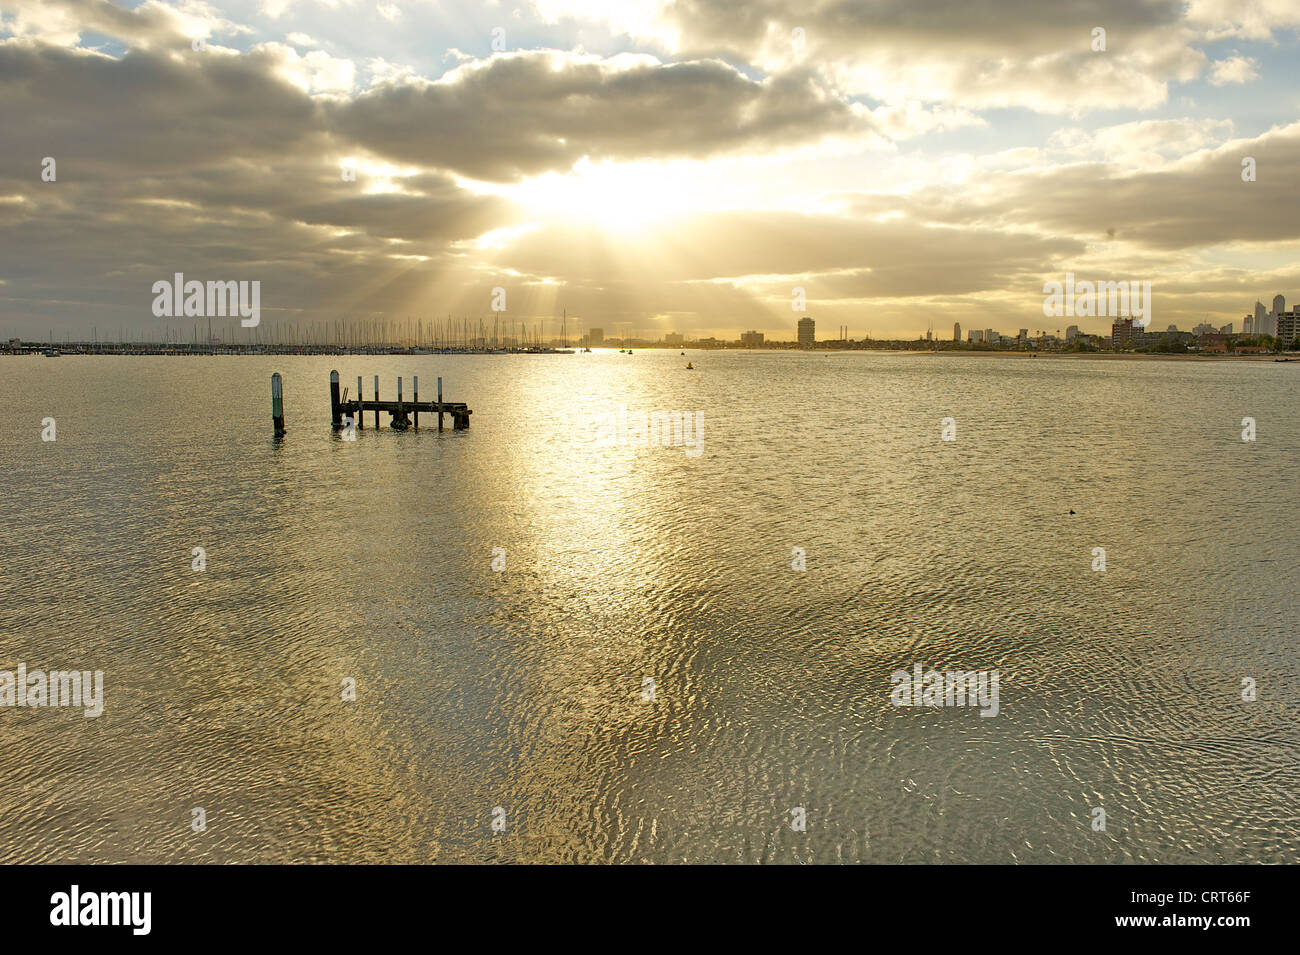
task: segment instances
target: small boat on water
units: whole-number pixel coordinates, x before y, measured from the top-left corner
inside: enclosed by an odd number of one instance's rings
[[[686,367],[687,370],[693,370],[693,364],[689,362],[688,361],[688,365]]]

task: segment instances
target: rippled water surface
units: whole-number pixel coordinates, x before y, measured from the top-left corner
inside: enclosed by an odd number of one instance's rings
[[[0,862],[572,861],[581,862],[1300,862],[1300,667],[1297,663],[1299,364],[695,352],[643,351],[566,356],[0,359],[8,424],[0,441],[0,668],[103,669],[106,701],[97,720],[68,709],[0,708]],[[388,398],[398,373],[475,410],[469,432],[375,433],[372,419],[353,443],[330,432],[327,378],[334,367],[348,387],[377,373]],[[914,666],[1000,672],[1000,710],[892,707],[890,673]],[[703,454],[597,445],[592,414],[628,410],[703,412]],[[284,373],[288,438],[271,440],[269,375]],[[791,808],[806,809],[807,832],[791,831]],[[1244,416],[1257,420],[1258,441],[1240,440]],[[57,441],[40,441],[44,417],[57,419]],[[939,440],[945,416],[956,419],[957,441]],[[191,831],[192,808],[206,809],[207,831]],[[357,702],[340,700],[343,679],[356,679]],[[1107,810],[1106,832],[1092,831],[1092,808]],[[1092,571],[1093,547],[1106,548],[1106,572]],[[207,571],[190,569],[196,546],[207,549]],[[492,832],[493,807],[505,809],[506,832]],[[656,680],[656,702],[641,701],[644,678]],[[493,548],[505,548],[506,572],[492,571]],[[1259,687],[1254,703],[1241,699],[1245,677]]]

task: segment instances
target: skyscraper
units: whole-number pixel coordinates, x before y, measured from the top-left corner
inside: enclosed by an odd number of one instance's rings
[[[799,320],[797,324],[797,329],[798,343],[800,347],[811,348],[815,342],[815,325],[814,320],[809,317],[804,317]]]
[[[1294,308],[1290,311],[1284,311],[1278,314],[1275,334],[1282,348],[1289,349],[1293,343],[1300,335],[1300,309]]]
[[[1281,293],[1274,297],[1272,305],[1272,310],[1265,315],[1265,320],[1262,328],[1256,330],[1259,333],[1274,336],[1277,334],[1278,324],[1278,316],[1282,314],[1285,310],[1285,298]]]
[[[961,327],[960,323],[954,323],[954,330],[953,341],[958,343],[961,339]]]

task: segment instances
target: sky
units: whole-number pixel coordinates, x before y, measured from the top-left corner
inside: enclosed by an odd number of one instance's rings
[[[1056,332],[1068,320],[1043,316],[1044,283],[1065,278],[1152,283],[1152,327],[1239,324],[1256,300],[1300,299],[1300,4],[1292,0],[1064,0],[746,0],[481,0],[251,0],[227,3],[0,0],[0,335],[39,338],[189,337],[193,320],[155,317],[152,286],[161,279],[260,281],[263,323],[331,323],[346,319],[467,318],[559,326],[655,339],[667,332],[734,339],[746,328],[791,341],[798,317],[813,316],[820,337],[912,338],[974,328]],[[1108,330],[1111,318],[1079,319],[1083,331]]]

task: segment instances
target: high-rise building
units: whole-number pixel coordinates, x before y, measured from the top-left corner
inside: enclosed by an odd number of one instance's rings
[[[985,341],[991,343],[997,343],[1000,337],[991,329],[985,329]]]
[[[677,346],[684,344],[684,334],[671,332],[665,335],[664,340],[666,345]]]
[[[815,321],[809,317],[804,317],[799,320],[797,324],[797,331],[798,343],[800,347],[811,348],[815,342]]]
[[[598,345],[602,343],[604,337],[603,328],[598,327],[594,327],[589,329],[587,336],[589,345]]]
[[[1080,332],[1079,326],[1075,325],[1068,325],[1066,331],[1066,338],[1067,342],[1073,341],[1077,337],[1079,336]]]
[[[1277,324],[1276,335],[1282,348],[1289,349],[1295,340],[1300,334],[1300,309],[1294,308],[1290,311],[1283,311],[1277,317]]]
[[[1112,347],[1118,349],[1129,345],[1134,336],[1134,323],[1132,318],[1123,318],[1112,322]]]
[[[1262,325],[1257,331],[1258,334],[1264,334],[1273,336],[1277,334],[1277,326],[1278,316],[1285,311],[1285,298],[1282,294],[1278,294],[1273,298],[1272,308],[1266,315]]]
[[[971,343],[979,343],[984,341],[984,331],[973,329],[968,332],[968,341]]]
[[[764,334],[755,330],[741,332],[740,339],[742,346],[749,347],[754,347],[761,346],[764,342]]]
[[[961,342],[961,327],[960,323],[954,323],[953,342]]]
[[[1247,335],[1251,335],[1255,333],[1254,318],[1253,314],[1248,314],[1243,317],[1243,334]]]

